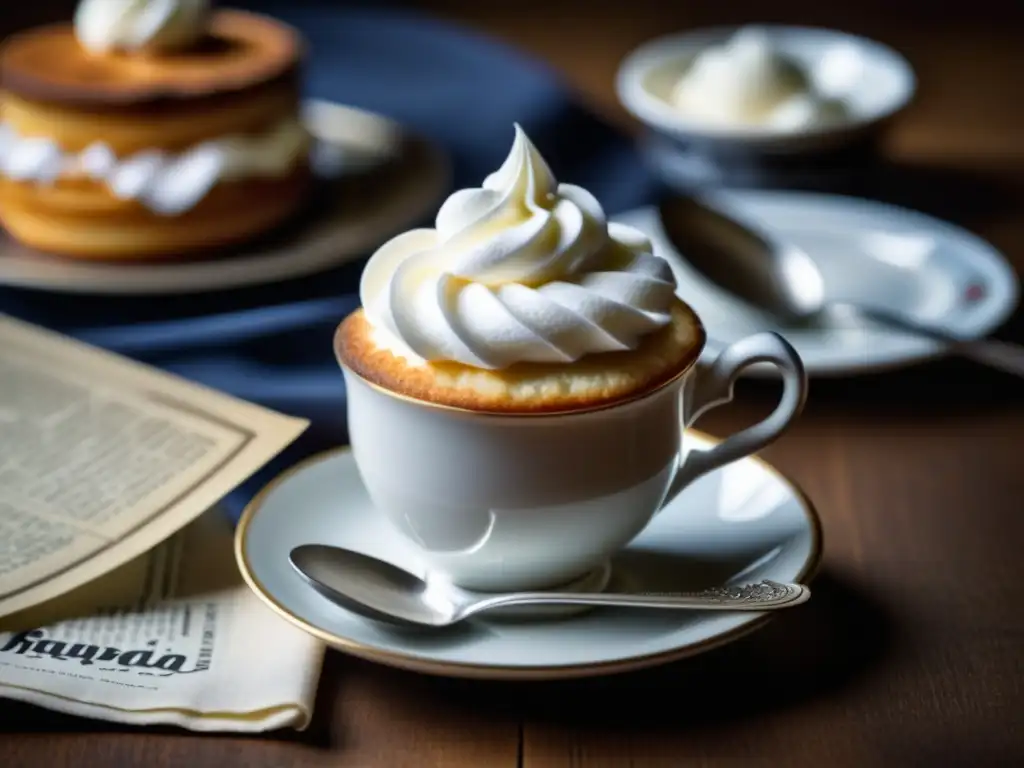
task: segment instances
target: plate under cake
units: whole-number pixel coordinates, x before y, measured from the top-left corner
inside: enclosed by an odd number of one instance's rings
[[[96,259],[151,259],[209,250],[248,240],[277,226],[300,209],[309,191],[308,134],[300,118],[300,82],[305,44],[297,31],[273,19],[245,12],[224,10],[211,15],[205,37],[190,49],[172,52],[89,52],[78,42],[72,24],[46,25],[9,38],[0,50],[0,220],[12,236],[35,249],[72,257]]]

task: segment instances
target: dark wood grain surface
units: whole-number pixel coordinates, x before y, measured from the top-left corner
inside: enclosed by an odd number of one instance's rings
[[[486,684],[440,680],[386,669],[333,653],[328,655],[313,727],[306,734],[248,738],[149,731],[63,717],[24,706],[0,703],[0,767],[55,768],[62,766],[212,766],[398,768],[503,768],[737,766],[864,768],[879,766],[1024,766],[1024,383],[968,364],[948,361],[890,374],[814,384],[806,415],[792,433],[765,453],[767,458],[799,482],[821,510],[827,551],[812,603],[738,643],[697,658],[640,674],[569,684]],[[656,34],[709,23],[765,20],[836,26],[884,40],[908,55],[922,80],[919,100],[895,128],[885,149],[894,171],[885,196],[958,222],[987,238],[1024,271],[1024,29],[1014,3],[974,2],[951,6],[872,0],[842,4],[781,1],[765,6],[748,2],[506,3],[449,1],[424,4],[516,44],[551,62],[597,111],[630,128],[611,91],[614,68],[629,48]],[[742,384],[736,405],[701,424],[714,434],[729,431],[764,415],[776,396],[771,384]],[[1016,320],[999,335],[1024,342],[1024,321]],[[27,7],[23,18],[33,20],[44,11]]]

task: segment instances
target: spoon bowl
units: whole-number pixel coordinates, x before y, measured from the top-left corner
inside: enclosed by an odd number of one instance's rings
[[[331,600],[354,612],[377,621],[440,627],[454,623],[457,610],[456,603],[442,590],[430,590],[428,583],[411,573],[380,560],[352,550],[319,545],[302,545],[292,550],[289,559],[294,569],[312,586]]]
[[[885,327],[940,342],[947,353],[959,355],[1011,374],[1024,377],[1024,346],[992,340],[962,339],[943,330],[882,307],[830,299],[822,272],[811,256],[797,245],[773,238],[759,227],[733,218],[693,197],[679,195],[668,197],[658,207],[664,233],[689,265],[709,281],[751,305],[766,311],[791,327],[805,325],[819,319],[830,309],[841,308],[848,313]]]
[[[420,578],[392,564],[352,550],[324,545],[309,544],[294,548],[289,555],[290,563],[304,580],[330,600],[366,618],[395,625],[439,628],[451,626],[489,610],[515,606],[570,605],[636,608],[735,611],[769,611],[798,605],[810,598],[810,590],[802,585],[765,581],[755,584],[717,587],[697,593],[621,594],[600,593],[534,592],[487,594],[465,590],[444,581]]]
[[[659,209],[666,234],[691,265],[706,278],[752,305],[764,309],[784,321],[791,323],[803,323],[820,314],[826,306],[824,277],[817,265],[805,251],[791,244],[778,246],[763,233],[691,197],[675,196],[664,201]]]

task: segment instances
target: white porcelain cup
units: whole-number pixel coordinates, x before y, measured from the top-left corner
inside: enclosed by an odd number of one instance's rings
[[[781,336],[764,332],[733,343],[707,368],[693,367],[671,381],[634,399],[607,407],[554,415],[493,415],[440,406],[396,394],[370,383],[343,366],[347,389],[350,441],[358,468],[375,507],[420,550],[426,566],[461,587],[485,591],[511,591],[553,588],[571,582],[599,565],[634,538],[663,506],[697,477],[759,450],[780,437],[803,409],[808,383],[799,355]],[[772,363],[782,374],[784,389],[779,405],[765,420],[731,436],[710,450],[681,453],[684,429],[707,410],[731,400],[734,381],[744,368],[759,363]]]

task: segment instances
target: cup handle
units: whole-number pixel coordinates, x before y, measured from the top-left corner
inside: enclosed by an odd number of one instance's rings
[[[690,451],[681,462],[667,495],[667,500],[671,500],[697,478],[722,466],[755,453],[776,440],[787,430],[802,410],[807,397],[808,383],[803,364],[796,350],[781,336],[772,332],[763,332],[741,339],[728,346],[708,368],[695,370],[685,385],[683,396],[684,427],[690,427],[707,411],[732,400],[734,383],[745,368],[760,363],[769,363],[778,368],[783,380],[783,393],[774,411],[762,421],[728,437],[713,448],[701,451]]]

